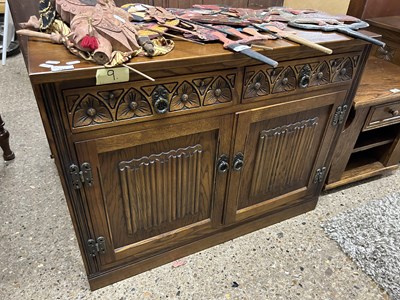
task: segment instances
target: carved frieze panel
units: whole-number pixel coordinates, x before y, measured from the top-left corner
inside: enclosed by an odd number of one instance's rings
[[[122,199],[127,230],[128,234],[132,235],[140,231],[149,231],[158,227],[167,222],[169,223],[180,220],[190,215],[195,215],[199,213],[200,209],[201,170],[202,146],[198,144],[196,145],[133,159],[129,161],[121,161],[118,166],[120,176],[122,192]]]
[[[353,80],[354,72],[358,65],[360,55],[350,55],[346,57],[339,56],[315,61],[310,60],[309,62],[296,65],[287,65],[281,64],[282,66],[275,68],[260,66],[255,66],[246,68],[244,76],[243,89],[242,95],[243,99],[253,99],[269,97],[269,95],[283,93],[293,92],[299,89],[303,89],[311,87],[317,87],[339,82],[348,81]],[[303,71],[307,69],[306,73]]]
[[[99,86],[66,90],[63,91],[64,105],[68,114],[68,118],[72,129],[83,129],[83,127],[122,121],[136,120],[152,117],[157,117],[160,113],[167,114],[173,112],[185,111],[233,102],[237,75],[235,70],[226,70],[212,73],[206,73],[195,76],[175,77],[173,81],[163,80],[158,80],[156,85],[145,82],[136,84],[132,83],[123,83],[107,86]],[[162,96],[164,103],[156,102],[159,91],[164,91]],[[161,104],[164,109],[160,109]]]

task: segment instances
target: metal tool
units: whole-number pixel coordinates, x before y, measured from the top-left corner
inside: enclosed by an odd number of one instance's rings
[[[260,61],[271,66],[275,68],[278,66],[278,62],[259,53],[255,51],[251,50],[251,46],[241,44],[236,41],[231,40],[226,37],[223,33],[217,31],[213,33],[214,35],[218,37],[220,41],[224,42],[224,48],[231,50],[235,52],[241,53],[247,56]]]
[[[288,21],[288,25],[292,27],[308,30],[319,30],[327,32],[337,31],[336,32],[342,33],[353,38],[361,39],[376,45],[383,47],[386,45],[385,43],[376,39],[363,34],[356,31],[356,30],[368,27],[370,25],[366,22],[359,20],[361,21],[350,24],[326,25],[320,25],[305,23],[298,23],[294,21]]]
[[[234,37],[242,38],[242,34],[238,35],[236,30],[227,30],[216,28],[213,26],[190,20],[183,18],[178,18],[183,22],[191,23],[192,24],[209,29],[214,32],[213,33],[218,39],[224,43],[224,47],[231,50],[235,52],[239,52],[248,56],[252,58],[272,66],[275,68],[278,64],[278,62],[259,53],[255,51],[251,50],[251,47],[246,45],[241,44],[241,42],[248,44],[249,42],[255,40],[248,37],[246,39],[242,39],[238,41],[234,41],[227,38],[225,35],[236,36]],[[257,38],[254,39],[257,40]]]

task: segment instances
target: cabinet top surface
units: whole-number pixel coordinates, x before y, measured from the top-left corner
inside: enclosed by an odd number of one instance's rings
[[[390,90],[400,89],[400,77],[398,76],[400,72],[400,66],[376,57],[372,56],[368,59],[361,81],[354,101],[356,107],[366,106],[378,104],[386,102],[400,99],[400,93],[393,92]]]
[[[400,16],[388,16],[390,17],[386,17],[372,18],[367,20],[368,23],[373,26],[383,28],[397,32],[399,32],[400,34]]]
[[[188,67],[197,65],[218,64],[225,64],[230,67],[256,63],[253,60],[243,55],[224,50],[221,43],[212,43],[204,45],[199,45],[187,42],[175,41],[175,48],[167,55],[149,58],[147,57],[134,57],[127,64],[144,72],[148,71],[153,72],[179,67]],[[24,49],[27,57],[26,61],[29,75],[33,83],[42,83],[93,77],[95,74],[96,70],[103,67],[99,65],[79,59],[81,63],[76,65],[74,70],[59,72],[52,72],[47,69],[39,66],[49,60],[58,60],[63,65],[67,62],[76,60],[79,58],[73,55],[62,45],[55,44],[36,38],[30,38],[27,44],[27,49]],[[262,53],[278,61],[281,61],[313,56],[320,56],[325,54],[283,39],[282,39],[281,40],[267,41],[265,45],[273,48],[273,50],[264,50]],[[351,51],[354,46],[366,43],[360,40],[355,41],[351,38],[336,32],[305,31],[289,29],[292,31],[297,31],[297,35],[314,42],[322,44],[337,51]],[[360,31],[369,35],[375,35],[365,31]],[[308,50],[310,54],[305,54]]]

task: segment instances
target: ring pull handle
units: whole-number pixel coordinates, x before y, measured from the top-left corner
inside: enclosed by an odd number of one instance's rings
[[[221,155],[221,156],[218,161],[217,166],[217,171],[220,173],[226,173],[229,169],[228,157],[225,155]]]
[[[153,106],[156,113],[161,114],[167,113],[169,109],[168,92],[163,86],[158,86],[153,93],[152,98],[153,102]]]
[[[310,82],[310,77],[308,75],[304,75],[300,78],[299,82],[299,86],[300,88],[304,88],[308,87],[308,86]]]
[[[233,170],[235,171],[239,171],[243,168],[244,164],[244,157],[242,153],[238,153],[235,157],[233,161]]]
[[[299,74],[299,79],[298,84],[299,88],[306,88],[308,87],[310,83],[311,73],[311,67],[308,65],[304,65]]]
[[[399,110],[390,109],[389,111],[390,115],[391,113],[393,117],[395,117],[399,115]]]

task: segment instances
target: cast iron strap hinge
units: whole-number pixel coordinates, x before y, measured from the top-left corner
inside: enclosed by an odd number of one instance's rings
[[[325,175],[326,171],[326,167],[322,167],[322,168],[316,170],[316,173],[314,178],[314,182],[315,184],[323,182]]]
[[[81,189],[84,183],[88,185],[88,186],[92,186],[93,182],[93,179],[91,165],[86,162],[82,164],[80,170],[77,165],[73,164],[69,167],[69,171],[71,176],[71,182],[74,189]]]
[[[97,240],[91,239],[90,239],[87,241],[88,251],[89,256],[94,257],[99,253],[102,254],[104,254],[106,249],[105,244],[105,238],[103,237],[98,237]]]
[[[338,107],[337,108],[333,118],[332,124],[334,127],[338,125],[338,124],[342,124],[344,120],[348,107],[347,105],[343,105]]]

